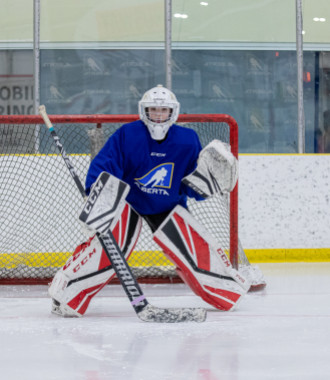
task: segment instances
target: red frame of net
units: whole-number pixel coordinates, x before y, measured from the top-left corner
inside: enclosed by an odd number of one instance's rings
[[[50,120],[54,124],[56,129],[56,124],[74,123],[95,124],[100,129],[103,123],[128,123],[139,119],[139,115],[49,115]],[[178,123],[183,122],[222,122],[228,124],[230,131],[230,140],[231,150],[234,156],[238,159],[238,125],[235,119],[229,115],[225,114],[181,114],[178,119]],[[230,260],[234,268],[238,269],[238,182],[230,195]],[[42,117],[38,115],[0,115],[0,124],[44,124]],[[0,284],[38,284],[50,282],[51,279],[0,279]],[[154,282],[181,282],[181,279],[163,279],[143,278],[138,281],[147,283]]]

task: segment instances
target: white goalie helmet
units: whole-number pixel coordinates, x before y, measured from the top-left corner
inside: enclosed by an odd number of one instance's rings
[[[171,125],[175,123],[178,118],[179,114],[180,105],[175,96],[171,91],[161,85],[159,85],[147,91],[139,102],[139,117],[146,125],[153,140],[160,140],[164,139]],[[158,116],[155,117],[155,113],[159,112]]]

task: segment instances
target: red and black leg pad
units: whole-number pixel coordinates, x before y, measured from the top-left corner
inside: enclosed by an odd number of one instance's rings
[[[199,222],[197,222],[189,212],[181,206],[177,206],[155,232],[153,237],[156,242],[163,250],[165,254],[176,267],[178,274],[187,285],[199,296],[205,301],[220,310],[232,310],[249,288],[249,284],[247,280],[238,273],[232,266],[226,254],[217,242]]]

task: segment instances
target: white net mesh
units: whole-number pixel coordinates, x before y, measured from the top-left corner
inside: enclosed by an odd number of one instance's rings
[[[77,219],[83,202],[80,194],[54,144],[53,140],[45,126],[32,123],[29,117],[22,118],[19,123],[7,124],[0,117],[0,195],[1,199],[0,206],[1,223],[0,238],[0,282],[27,280],[40,282],[49,280],[73,252],[77,245],[86,240]],[[56,131],[80,178],[84,182],[90,160],[106,140],[122,123],[117,123],[115,117],[112,123],[109,115],[108,121],[101,126],[96,117],[82,123],[71,119],[70,122],[55,124]],[[161,278],[176,278],[175,269],[152,240],[149,228],[144,224],[141,235],[129,262],[138,277]],[[230,240],[228,198],[219,196],[202,202],[189,201],[189,209],[212,234],[230,255]],[[215,138],[228,143],[230,130],[227,122],[201,122],[199,114],[199,121],[195,121],[193,116],[185,126],[196,130],[203,146]],[[240,261],[248,263],[243,248],[239,247]]]

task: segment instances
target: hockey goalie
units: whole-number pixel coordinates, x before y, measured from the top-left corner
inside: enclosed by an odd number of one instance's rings
[[[87,209],[92,202],[86,203],[81,215],[85,214],[89,216],[82,219],[91,235],[88,241],[78,246],[63,268],[57,272],[49,288],[49,293],[53,300],[52,311],[62,316],[80,316],[84,315],[92,299],[115,275],[114,270],[95,233],[102,234],[110,228],[124,256],[128,259],[139,237],[143,218],[147,223],[153,234],[153,238],[174,265],[178,274],[194,293],[216,309],[227,311],[234,309],[255,280],[245,268],[244,273],[233,268],[225,252],[216,239],[192,216],[187,207],[187,198],[191,197],[201,201],[219,192],[227,193],[233,190],[237,181],[238,171],[236,158],[231,154],[229,147],[216,139],[202,149],[198,136],[193,130],[175,124],[179,114],[180,106],[174,94],[159,84],[145,93],[139,103],[139,120],[124,125],[111,136],[100,151],[91,162],[86,179],[86,192],[96,188],[99,193],[97,200],[92,200],[93,210]],[[261,273],[258,280],[264,281]]]

